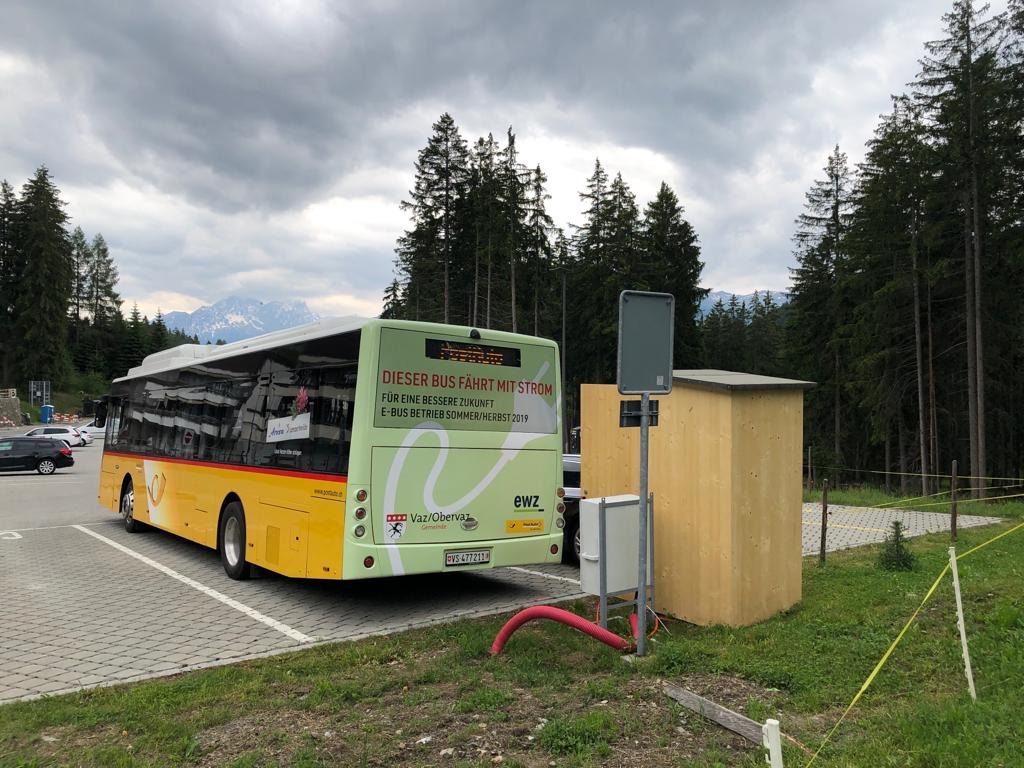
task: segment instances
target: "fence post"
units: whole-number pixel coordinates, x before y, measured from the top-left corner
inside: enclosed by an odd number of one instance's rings
[[[766,757],[766,761],[771,768],[784,768],[782,754],[780,726],[778,720],[772,719],[768,719],[762,727],[762,732],[763,744],[768,753]]]
[[[956,459],[952,460],[951,483],[951,519],[950,524],[951,538],[951,542],[955,544],[957,540],[957,484],[958,464]]]
[[[828,499],[829,481],[827,477],[823,480],[822,501],[822,513],[819,564],[824,565],[826,557],[826,544],[827,530],[828,508]]]
[[[952,545],[949,549],[949,556],[956,601],[958,627],[961,641],[965,672],[972,701],[976,701],[977,699],[967,641],[957,564],[956,551]]]

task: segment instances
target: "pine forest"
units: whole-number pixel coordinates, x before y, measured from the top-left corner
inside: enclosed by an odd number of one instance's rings
[[[1024,1],[1014,0],[1001,15],[966,0],[958,0],[943,18],[943,38],[926,42],[918,74],[880,119],[861,162],[853,167],[839,145],[829,154],[794,223],[791,301],[783,305],[766,293],[748,304],[718,302],[705,316],[698,316],[703,265],[699,239],[676,193],[663,183],[642,212],[627,181],[597,160],[580,198],[582,218],[566,230],[556,227],[546,210],[546,174],[519,154],[511,127],[500,142],[490,135],[469,144],[450,114],[440,116],[417,160],[413,187],[403,204],[410,225],[397,242],[394,280],[384,293],[384,315],[531,333],[555,338],[562,344],[567,428],[578,423],[578,385],[614,381],[617,294],[625,288],[671,292],[676,296],[675,368],[722,368],[815,381],[806,401],[805,436],[811,464],[835,481],[891,483],[887,472],[917,473],[913,489],[908,474],[899,475],[900,491],[927,494],[956,459],[964,477],[1020,477],[1024,468],[1024,309],[1020,298],[1024,283]]]

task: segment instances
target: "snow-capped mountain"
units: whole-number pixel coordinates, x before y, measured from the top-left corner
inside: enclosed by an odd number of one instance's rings
[[[704,316],[709,313],[716,302],[720,300],[727,306],[734,294],[724,291],[710,291],[706,297],[701,301],[699,309],[698,316]],[[782,305],[788,303],[790,296],[787,292],[781,292],[771,291],[773,302],[777,305]],[[751,306],[754,293],[743,295],[736,295],[737,300],[742,304]],[[763,299],[767,291],[758,291],[759,297]]]
[[[239,297],[228,297],[208,306],[203,306],[190,313],[178,311],[170,312],[163,316],[167,328],[178,329],[190,335],[197,335],[201,343],[215,342],[219,339],[232,342],[316,321],[320,318],[301,301],[283,302],[279,301],[261,302],[254,299]]]

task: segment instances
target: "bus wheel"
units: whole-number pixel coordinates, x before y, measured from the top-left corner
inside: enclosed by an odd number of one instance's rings
[[[581,548],[579,518],[578,514],[569,518],[566,523],[563,544],[563,562],[572,565],[579,565]]]
[[[134,496],[133,481],[129,478],[127,478],[123,487],[120,502],[120,514],[123,520],[124,527],[127,532],[132,533],[142,531],[143,525],[134,519]]]
[[[226,506],[221,517],[218,541],[218,548],[223,567],[230,578],[240,580],[248,579],[251,574],[251,566],[245,560],[246,538],[246,527],[243,507],[239,502],[233,501]]]

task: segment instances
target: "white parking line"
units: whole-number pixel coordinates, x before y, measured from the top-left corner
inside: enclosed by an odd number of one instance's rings
[[[73,527],[156,569],[169,576],[282,633],[299,643],[305,644],[315,642],[315,638],[306,635],[272,618],[221,593],[175,571],[121,544],[79,525]]]
[[[52,530],[75,527],[79,527],[79,525],[73,524],[63,524],[65,525],[46,526],[25,528],[13,529],[6,529],[0,532],[23,532],[47,530]],[[103,522],[95,522],[93,523],[79,524],[83,526],[95,526],[106,525],[109,523]]]
[[[551,579],[565,582],[577,585],[581,584],[580,580],[555,575],[519,567],[509,567],[509,569],[515,571],[531,575],[539,576]]]

